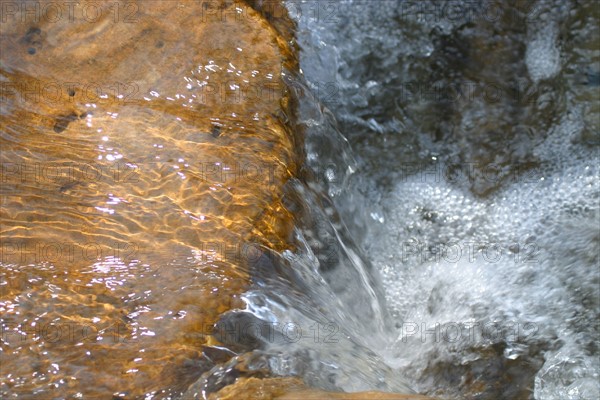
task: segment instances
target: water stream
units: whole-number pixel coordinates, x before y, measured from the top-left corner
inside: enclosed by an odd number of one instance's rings
[[[207,299],[206,309],[219,315],[213,334],[223,347],[208,347],[210,363],[180,355],[190,376],[178,377],[181,388],[145,394],[148,398],[177,395],[195,381],[186,393],[214,393],[241,376],[299,376],[310,386],[333,391],[417,392],[443,399],[599,399],[600,227],[598,146],[600,142],[600,10],[593,0],[487,2],[372,0],[286,0],[286,5],[297,26],[301,74],[284,74],[300,103],[295,128],[305,137],[305,166],[283,189],[283,205],[297,221],[288,250],[277,252],[264,245],[243,242],[256,250],[248,272],[249,288],[239,295],[226,292],[228,283],[242,278],[208,271],[212,262],[196,244],[189,210],[169,222],[177,229],[159,231],[165,222],[156,216],[179,210],[167,201],[139,195],[140,208],[127,208],[122,215],[159,221],[144,231],[143,243],[151,243],[150,261],[163,268],[106,258],[85,269],[96,288],[106,285],[113,297],[97,295],[100,311],[87,307],[90,319],[113,304],[128,307],[127,321],[143,334],[172,335],[160,319],[185,319],[180,303],[198,313],[198,299]],[[203,136],[182,122],[169,127],[168,108],[132,108],[145,116],[134,129],[122,123],[128,113],[108,123],[121,147],[144,161],[156,153],[181,164],[195,158],[196,142],[220,136],[208,122]],[[57,278],[52,263],[32,271],[41,277],[30,279],[26,267],[3,263],[3,271],[16,290],[4,306],[37,316],[34,305],[47,309],[54,320],[81,313],[69,300],[52,293],[70,288],[47,287],[46,276]],[[57,349],[39,368],[41,377],[11,376],[2,393],[15,397],[31,383],[43,394],[54,387],[67,390],[66,382],[48,380],[51,358],[64,359]],[[33,150],[49,151],[50,145],[22,130],[3,132],[3,138],[18,150],[22,140]],[[54,139],[76,159],[87,155],[64,135]],[[161,134],[170,129],[190,134],[171,144]],[[172,356],[148,345],[151,363]],[[218,220],[220,198],[206,197],[207,206]],[[160,246],[175,236],[186,244],[183,249]],[[17,313],[7,313],[9,325],[21,327]],[[177,344],[194,336],[175,331]],[[97,205],[106,198],[101,190],[89,203]],[[137,186],[123,186],[124,195],[136,194]],[[56,133],[77,119],[69,114]],[[32,344],[27,357],[39,357],[39,350]],[[151,193],[162,199],[169,185]],[[8,68],[3,66],[2,81],[10,81]],[[158,175],[148,175],[150,183],[163,182]],[[210,304],[214,292],[226,299]],[[211,61],[204,67],[226,71]],[[166,43],[151,43],[157,53]],[[60,194],[74,187],[51,188]],[[165,84],[166,95],[178,89]],[[61,368],[78,368],[65,360]],[[129,226],[122,221],[106,228]],[[147,160],[151,173],[157,161]],[[108,204],[119,211],[119,200]],[[111,383],[110,372],[100,377]],[[92,120],[87,112],[77,118]]]
[[[289,350],[275,361],[280,371],[300,371],[314,385],[351,391],[367,388],[398,391],[406,384],[417,391],[444,398],[477,398],[594,399],[600,397],[598,348],[600,219],[598,187],[600,39],[598,7],[592,2],[458,2],[348,1],[287,1],[287,7],[298,23],[303,77],[296,85],[304,95],[300,122],[307,134],[307,162],[312,175],[307,187],[292,189],[306,201],[300,209],[305,226],[298,228],[297,238],[305,250],[291,259],[297,272],[290,282],[303,282],[303,293],[291,297],[287,289],[250,300],[255,314],[271,321],[297,320],[302,325],[340,330],[339,343],[301,340],[294,344],[296,356],[316,352],[316,358],[289,357]],[[266,311],[255,306],[277,299]]]

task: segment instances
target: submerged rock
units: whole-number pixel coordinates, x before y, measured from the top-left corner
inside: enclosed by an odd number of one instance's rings
[[[93,21],[76,6],[72,18],[24,20],[15,15],[2,28],[3,119],[1,123],[3,175],[2,222],[3,246],[3,396],[20,395],[105,397],[109,394],[132,399],[152,392],[160,396],[179,393],[216,362],[211,349],[219,345],[208,332],[223,312],[242,305],[239,296],[249,283],[252,265],[247,248],[258,253],[286,248],[294,218],[281,205],[282,187],[301,163],[301,139],[283,117],[293,115],[291,97],[281,78],[285,68],[295,69],[295,54],[288,40],[248,4],[237,18],[238,2],[224,1],[203,4],[163,2],[143,3],[98,3],[98,17]],[[135,6],[116,15],[113,7]]]
[[[40,2],[34,16],[20,2],[6,9],[1,30],[2,119],[0,125],[2,152],[2,281],[0,299],[2,314],[2,396],[112,398],[178,397],[205,372],[252,348],[252,343],[224,343],[211,333],[226,311],[244,307],[241,295],[249,287],[254,270],[262,266],[271,253],[291,249],[294,217],[283,203],[285,182],[297,176],[303,157],[302,138],[294,126],[296,100],[283,78],[297,70],[292,24],[281,5],[269,9],[266,2],[221,0],[210,2],[95,2],[95,9],[77,4],[58,13],[55,2]],[[219,393],[202,393],[211,398],[228,398],[242,392],[248,398],[341,397],[309,390],[296,378],[245,377],[241,370],[234,379],[219,386]],[[382,394],[372,398],[405,398]]]

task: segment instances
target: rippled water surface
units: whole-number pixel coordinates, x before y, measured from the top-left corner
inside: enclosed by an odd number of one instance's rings
[[[304,133],[326,144],[321,150],[331,153],[344,138],[330,131],[333,121],[304,85],[290,40],[289,21],[276,19],[267,24],[252,7],[226,0],[217,9],[190,2],[102,3],[94,19],[76,7],[74,17],[20,14],[22,3],[3,9],[1,74],[2,104],[0,127],[2,146],[2,245],[0,306],[2,310],[1,394],[8,398],[175,398],[181,395],[206,397],[242,377],[295,376],[323,389],[409,391],[399,372],[385,366],[371,347],[386,335],[384,300],[373,270],[351,243],[328,196],[326,183],[304,165]],[[44,13],[54,10],[52,2],[42,2]],[[240,18],[220,19],[219,12],[228,12]]]
[[[253,18],[203,19],[202,7],[186,2],[108,3],[95,24],[18,20],[3,25],[0,54],[2,174],[1,347],[0,392],[5,398],[107,398],[170,398],[207,396],[243,377],[297,376],[313,387],[334,391],[418,392],[441,398],[498,399],[599,399],[599,225],[598,174],[600,54],[599,11],[594,1],[524,2],[291,1],[284,2],[297,27],[299,71],[278,9],[264,15],[273,26],[259,25],[254,11],[232,3],[223,9]]]

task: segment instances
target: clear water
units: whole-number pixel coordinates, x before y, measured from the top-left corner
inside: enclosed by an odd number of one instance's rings
[[[500,399],[600,399],[598,382],[600,213],[598,197],[599,91],[600,79],[599,12],[593,1],[511,2],[507,5],[484,2],[441,2],[288,0],[286,5],[297,23],[303,75],[289,77],[300,99],[298,127],[305,135],[306,167],[301,177],[285,187],[285,205],[296,218],[294,249],[258,258],[249,291],[240,296],[243,307],[219,317],[218,340],[228,347],[213,350],[229,361],[217,364],[194,383],[187,394],[214,392],[239,376],[293,375],[302,377],[308,384],[328,390],[418,392],[442,398]],[[184,259],[181,269],[164,269],[152,275],[129,275],[160,285],[154,297],[185,302],[184,296],[170,296],[189,275],[179,274],[192,260]],[[207,282],[203,272],[193,276],[212,288],[222,287],[223,281]],[[161,321],[145,317],[141,323],[164,330]],[[152,153],[132,139],[131,152]],[[180,309],[171,303],[152,300],[166,310]],[[159,112],[152,117],[159,128],[164,120]],[[73,305],[61,300],[58,312]],[[148,241],[164,240],[152,231]],[[133,135],[138,131],[124,127],[122,131]],[[120,296],[103,301],[118,304]],[[235,332],[242,337],[228,338],[227,332]],[[147,210],[159,214],[154,203]],[[198,365],[190,368],[195,380]],[[169,248],[161,254],[176,254]]]
[[[304,314],[301,307],[318,293],[324,307],[322,320],[337,323],[348,339],[332,347],[298,341],[298,353],[316,351],[321,364],[307,373],[315,385],[352,391],[362,388],[394,389],[404,379],[414,390],[443,398],[476,398],[595,399],[600,397],[599,375],[600,235],[598,139],[600,126],[598,113],[600,61],[599,11],[592,1],[518,2],[500,5],[486,2],[409,2],[391,1],[288,1],[288,9],[298,22],[302,69],[309,89],[303,103],[302,122],[307,132],[307,153],[314,192],[304,193],[315,222],[298,231],[298,240],[305,245],[305,258],[294,262],[320,274],[300,278],[310,289],[304,295],[280,297],[289,307],[268,307],[265,316],[278,321],[285,315],[310,324],[317,320],[313,308]],[[298,366],[284,355],[276,361],[282,370],[291,371]],[[381,355],[386,363],[371,364],[370,352]],[[329,199],[318,197],[319,186],[327,189]],[[321,371],[331,373],[329,384]],[[331,202],[340,213],[337,221]]]

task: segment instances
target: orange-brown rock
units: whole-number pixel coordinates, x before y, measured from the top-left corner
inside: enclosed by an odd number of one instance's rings
[[[238,298],[248,283],[250,251],[259,252],[258,244],[277,250],[285,247],[292,223],[281,204],[282,188],[298,166],[300,142],[283,120],[290,112],[291,99],[280,78],[285,67],[293,68],[296,60],[288,42],[254,9],[241,2],[95,2],[97,10],[77,8],[59,18],[44,14],[44,7],[59,3],[41,2],[40,16],[8,14],[2,26],[2,84],[2,236],[3,240],[1,305],[3,318],[2,393],[59,397],[81,394],[86,398],[105,398],[111,394],[132,398],[151,392],[179,393],[213,363],[206,347],[217,343],[206,333],[224,311],[244,305]]]
[[[152,394],[157,398],[180,394],[204,372],[233,355],[207,333],[225,311],[239,307],[257,257],[289,247],[293,217],[282,204],[284,183],[296,174],[302,158],[302,141],[291,127],[295,102],[283,80],[285,72],[297,68],[296,51],[292,41],[293,25],[284,14],[274,15],[259,1],[247,2],[223,0],[206,2],[176,1],[95,1],[92,6],[78,3],[36,2],[34,8],[23,8],[25,3],[3,3],[0,48],[1,100],[0,141],[2,149],[0,310],[2,314],[2,351],[0,355],[0,391],[2,397],[45,398],[138,398]],[[262,385],[291,389],[275,378],[265,380]]]

